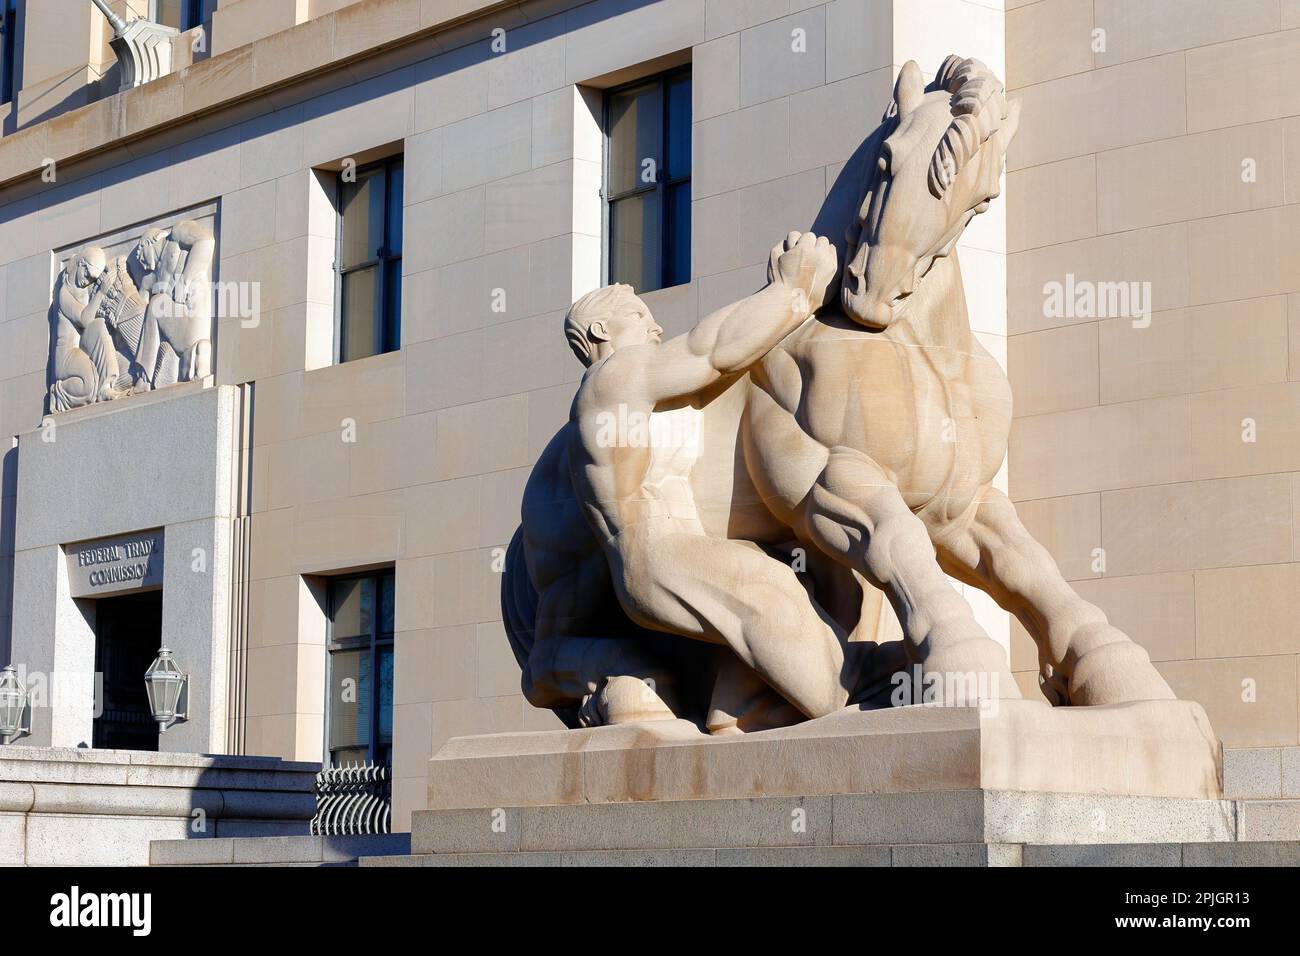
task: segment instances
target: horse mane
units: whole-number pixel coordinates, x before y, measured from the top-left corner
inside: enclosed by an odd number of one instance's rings
[[[974,58],[963,59],[949,54],[926,91],[944,90],[952,94],[950,109],[953,119],[930,159],[928,180],[930,192],[939,199],[963,167],[1000,127],[1009,112],[1002,83],[986,65]]]

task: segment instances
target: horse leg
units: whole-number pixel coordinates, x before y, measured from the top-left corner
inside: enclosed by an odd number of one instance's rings
[[[1027,532],[1009,499],[991,487],[982,494],[970,525],[953,536],[942,536],[938,554],[947,573],[988,593],[999,605],[1019,618],[1038,645],[1041,664],[1052,671],[1043,691],[1055,704],[1092,705],[1151,699],[1172,699],[1175,695],[1151,663],[1146,651],[1108,621],[1103,611],[1080,597],[1063,577],[1047,550]]]
[[[719,648],[717,670],[705,723],[711,734],[718,735],[752,732],[793,725],[802,721],[803,715],[754,671],[727,649]]]
[[[873,460],[855,448],[832,447],[824,469],[805,500],[801,522],[809,539],[832,558],[859,571],[887,594],[903,628],[909,659],[920,663],[925,674],[939,677],[939,687],[951,686],[948,681],[986,680],[978,696],[1013,699],[1021,697],[1010,673],[1003,648],[984,632],[967,604],[940,569],[925,525],[908,507],[898,489]]]

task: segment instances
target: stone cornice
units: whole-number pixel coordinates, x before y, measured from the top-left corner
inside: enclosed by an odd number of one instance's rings
[[[155,81],[104,98],[0,138],[0,190],[40,175],[49,159],[62,166],[112,150],[173,127],[222,111],[411,44],[432,41],[436,47],[438,35],[486,14],[513,11],[521,24],[532,18],[523,9],[537,6],[524,0],[360,0],[354,4],[184,68]],[[448,50],[464,44],[466,37],[454,35]]]

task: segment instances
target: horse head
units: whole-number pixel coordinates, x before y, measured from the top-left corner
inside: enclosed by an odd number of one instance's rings
[[[883,122],[887,134],[883,139],[854,223],[849,229],[841,295],[843,311],[856,322],[877,330],[889,327],[937,258],[949,255],[968,222],[998,195],[1005,151],[1017,127],[1019,106],[1005,98],[1000,80],[980,61],[949,56],[927,87],[914,60],[904,64]]]

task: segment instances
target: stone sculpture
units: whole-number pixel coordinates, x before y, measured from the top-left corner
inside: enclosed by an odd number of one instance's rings
[[[57,412],[210,375],[212,370],[213,289],[211,275],[216,240],[210,230],[194,220],[183,220],[168,229],[149,228],[126,256],[108,257],[102,248],[91,246],[69,258],[57,280],[55,294],[55,345],[50,392],[50,412]]]
[[[1039,647],[1042,693],[1055,705],[1095,705],[1174,697],[1143,649],[1074,592],[992,482],[1007,450],[1012,397],[1005,374],[970,331],[955,245],[966,225],[998,195],[1005,151],[1017,127],[1018,109],[986,65],[952,56],[927,85],[914,61],[903,66],[881,128],[864,144],[838,290],[823,282],[832,249],[824,241],[794,234],[773,252],[768,288],[705,319],[691,333],[663,344],[647,307],[626,286],[600,290],[577,301],[566,320],[566,335],[587,369],[568,422],[543,452],[525,489],[521,526],[510,545],[502,591],[503,616],[529,698],[575,727],[682,716],[715,733],[758,730],[826,715],[848,704],[886,703],[899,675],[919,666],[933,689],[970,687],[969,699],[1019,698],[1004,652],[983,630],[944,573],[984,590],[1023,622]],[[902,626],[902,641],[883,641],[881,594]]]
[[[102,281],[106,272],[106,255],[99,247],[90,247],[70,257],[56,282],[54,297],[55,326],[53,364],[53,382],[50,393],[51,412],[118,397],[119,359],[103,316],[104,291]]]

